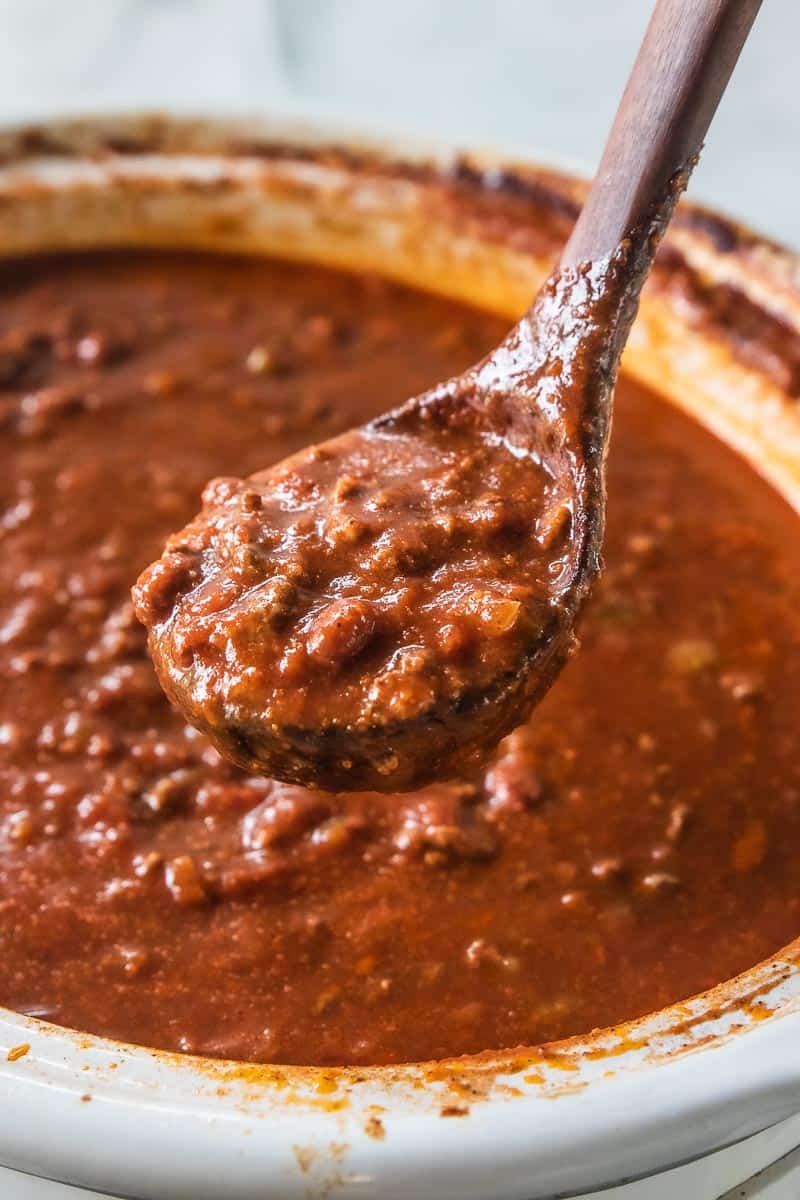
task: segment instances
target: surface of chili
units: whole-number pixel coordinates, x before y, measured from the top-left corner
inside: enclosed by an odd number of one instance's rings
[[[330,1063],[396,1062],[537,1042],[632,1017],[719,982],[785,944],[800,928],[795,866],[800,845],[800,786],[796,750],[800,672],[800,558],[796,516],[739,458],[655,396],[621,380],[610,473],[607,569],[586,611],[581,648],[528,724],[504,741],[487,767],[403,795],[331,794],[250,776],[221,760],[212,745],[171,710],[159,688],[130,599],[130,586],[172,530],[191,519],[205,480],[258,469],[365,420],[461,369],[503,338],[503,323],[484,314],[365,277],[235,258],[122,253],[9,263],[0,269],[0,410],[2,417],[0,655],[0,1003],[50,1020],[159,1047],[264,1061]],[[344,622],[315,613],[304,633],[306,653],[332,674],[354,638],[376,655],[385,637],[378,611]],[[489,605],[469,585],[453,619],[430,632],[453,650],[473,638],[492,648],[491,623],[516,629],[518,597],[498,591]],[[442,536],[433,502],[396,534],[387,522],[380,534],[397,560],[396,604],[417,620],[415,557]],[[470,495],[465,543],[499,561],[516,519],[513,498],[499,488],[497,496]],[[351,493],[340,463],[312,465],[342,495],[333,540],[358,521],[381,520],[377,484]],[[412,660],[399,680],[397,704],[412,703],[417,673]],[[229,488],[243,501],[246,487],[222,483],[209,498],[224,514]],[[407,476],[401,459],[388,486],[401,504]],[[280,613],[278,594],[264,600],[265,620]],[[235,518],[222,532],[237,551]]]

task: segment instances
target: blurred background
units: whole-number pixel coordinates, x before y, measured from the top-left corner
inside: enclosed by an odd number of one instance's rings
[[[368,132],[416,134],[469,146],[491,146],[534,155],[591,173],[652,5],[651,0],[104,0],[0,0],[0,121],[56,113],[160,106],[198,112],[257,112],[314,118]],[[800,220],[795,184],[800,168],[800,0],[766,0],[712,130],[709,145],[690,188],[693,196],[742,218],[760,230],[800,248]]]

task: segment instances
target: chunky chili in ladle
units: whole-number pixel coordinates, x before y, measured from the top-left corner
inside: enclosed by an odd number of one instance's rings
[[[228,757],[252,771],[329,789],[401,790],[459,772],[523,720],[551,683],[573,647],[575,622],[599,568],[604,519],[604,468],[617,366],[657,244],[683,188],[760,0],[659,0],[619,109],[595,181],[556,271],[503,343],[475,367],[360,428],[308,449],[248,479],[218,478],[206,486],[201,513],[169,541],[161,558],[141,575],[133,594],[161,683],[170,698]]]

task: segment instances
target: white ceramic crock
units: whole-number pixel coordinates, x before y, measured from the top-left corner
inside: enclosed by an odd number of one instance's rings
[[[0,1162],[14,1171],[144,1200],[291,1200],[296,1197],[381,1197],[387,1200],[531,1200],[617,1188],[610,1196],[717,1198],[800,1143],[800,942],[767,963],[701,997],[628,1025],[559,1044],[434,1064],[343,1071],[245,1065],[174,1056],[74,1033],[0,1009]],[[402,160],[295,129],[140,117],[55,123],[0,133],[0,254],[86,246],[175,245],[244,250],[374,270],[512,315],[520,311],[544,275],[580,199],[581,184],[553,171],[402,149]],[[760,318],[800,333],[800,286],[796,261],[790,255],[717,217],[688,208],[673,229],[666,254],[646,294],[626,359],[626,370],[668,395],[741,451],[800,509],[800,416],[781,371],[742,355],[740,340],[715,326],[709,297],[722,285],[743,297]],[[15,1177],[2,1173],[0,1195]]]

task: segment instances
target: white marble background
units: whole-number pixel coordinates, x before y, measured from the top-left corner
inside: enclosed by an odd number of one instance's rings
[[[556,157],[590,173],[651,7],[651,0],[0,0],[0,119],[65,110],[115,109],[143,105],[197,110],[256,111],[325,116],[368,130],[408,132],[458,140],[463,145],[494,144]],[[767,0],[717,118],[691,194],[739,216],[764,231],[800,247],[797,183],[800,172],[800,0]]]

